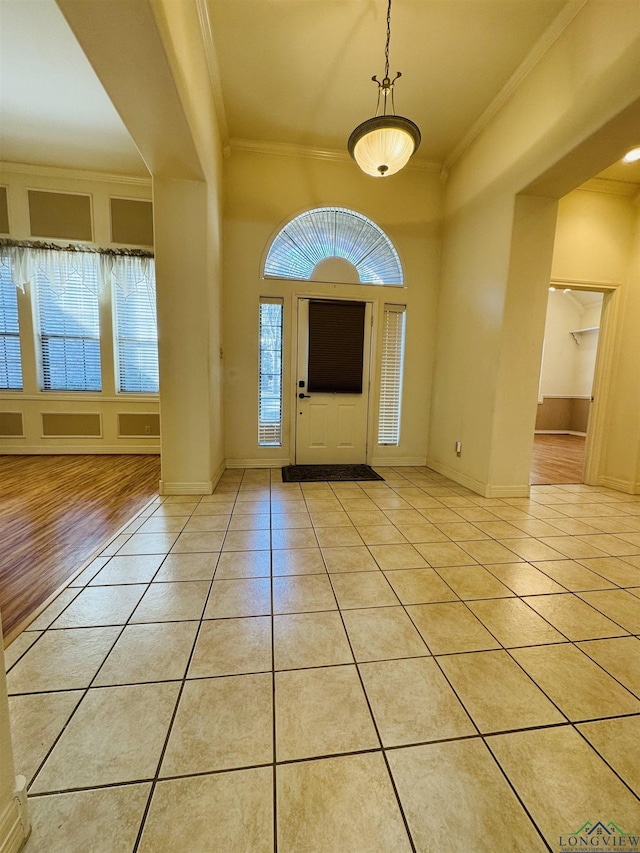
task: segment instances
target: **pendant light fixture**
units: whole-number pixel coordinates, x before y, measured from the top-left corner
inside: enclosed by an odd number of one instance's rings
[[[402,169],[417,149],[421,140],[421,134],[416,124],[410,120],[395,114],[394,95],[394,84],[402,74],[398,72],[392,81],[389,75],[389,59],[391,7],[391,0],[388,0],[386,45],[385,50],[385,71],[383,80],[379,81],[376,75],[371,78],[378,85],[378,98],[375,116],[361,123],[351,134],[348,141],[348,151],[362,170],[366,173],[375,177],[382,177],[394,174]]]

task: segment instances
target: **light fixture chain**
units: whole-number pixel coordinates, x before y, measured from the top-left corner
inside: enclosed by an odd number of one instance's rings
[[[390,41],[391,31],[390,27],[391,15],[391,4],[392,0],[388,0],[387,21],[387,31],[385,51],[385,78],[389,78],[389,55]]]

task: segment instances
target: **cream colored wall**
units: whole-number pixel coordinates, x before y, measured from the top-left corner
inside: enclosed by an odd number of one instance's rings
[[[640,79],[637,73],[637,57],[640,46],[640,23],[635,0],[612,3],[590,0],[451,169],[446,191],[443,253],[428,464],[485,495],[527,495],[548,285],[550,276],[557,199],[623,154],[637,132]],[[454,442],[463,441],[462,455],[456,458]],[[527,189],[541,197],[520,195]]]
[[[41,391],[39,387],[36,348],[36,337],[34,333],[31,288],[27,286],[24,293],[17,290],[23,372],[23,391],[0,391],[0,411],[21,412],[23,416],[24,438],[0,438],[0,453],[158,453],[159,443],[157,438],[118,437],[117,413],[157,413],[159,409],[158,395],[136,394],[118,394],[116,390],[113,335],[107,332],[113,329],[111,295],[106,289],[100,296],[100,328],[107,331],[101,342],[102,392],[62,393]],[[150,180],[129,179],[125,180],[112,176],[5,164],[0,173],[0,184],[7,186],[11,239],[30,239],[28,189],[36,189],[89,194],[91,198],[94,244],[103,247],[113,246],[111,238],[109,199],[115,197],[149,200],[151,196]],[[42,412],[95,412],[101,414],[102,434],[100,438],[45,438],[42,434]],[[70,241],[60,240],[63,246]]]
[[[434,327],[437,298],[441,185],[437,174],[411,168],[388,179],[379,180],[363,175],[352,161],[326,161],[234,150],[226,163],[224,252],[225,262],[224,336],[226,457],[228,465],[277,465],[292,462],[294,438],[291,427],[291,406],[295,391],[291,368],[293,356],[294,295],[312,294],[370,300],[375,303],[377,332],[384,302],[407,304],[406,348],[400,447],[373,447],[373,463],[422,464],[426,457]],[[260,279],[264,253],[280,228],[301,211],[324,205],[338,205],[367,215],[387,233],[398,251],[404,270],[406,288],[330,284]],[[284,301],[284,384],[283,445],[277,449],[257,446],[258,363],[258,308],[260,296],[282,297]]]

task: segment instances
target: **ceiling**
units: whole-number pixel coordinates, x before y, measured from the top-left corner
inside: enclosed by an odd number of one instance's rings
[[[220,75],[220,96],[231,145],[291,145],[344,152],[350,130],[375,113],[376,89],[370,77],[383,74],[386,8],[385,0],[203,0],[208,6]],[[396,110],[419,124],[423,141],[416,159],[440,165],[456,154],[481,120],[490,113],[580,5],[580,0],[393,0],[390,70],[403,72],[396,89]],[[77,168],[135,176],[148,174],[136,147],[53,0],[0,0],[0,160],[46,166]],[[640,166],[603,176],[621,182],[631,173],[640,184]]]

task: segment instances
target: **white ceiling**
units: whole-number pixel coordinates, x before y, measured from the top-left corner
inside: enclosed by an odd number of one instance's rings
[[[350,130],[375,112],[376,88],[370,77],[384,73],[386,0],[207,0],[220,72],[220,92],[229,136],[257,146],[285,144],[344,151]],[[420,125],[423,141],[417,158],[441,164],[457,150],[481,117],[493,108],[579,5],[581,0],[393,0],[390,71],[403,71],[396,90],[396,110]],[[133,142],[53,0],[0,0],[0,161],[85,169],[128,175],[148,174]],[[605,176],[620,181],[631,173],[640,183],[640,167]]]

